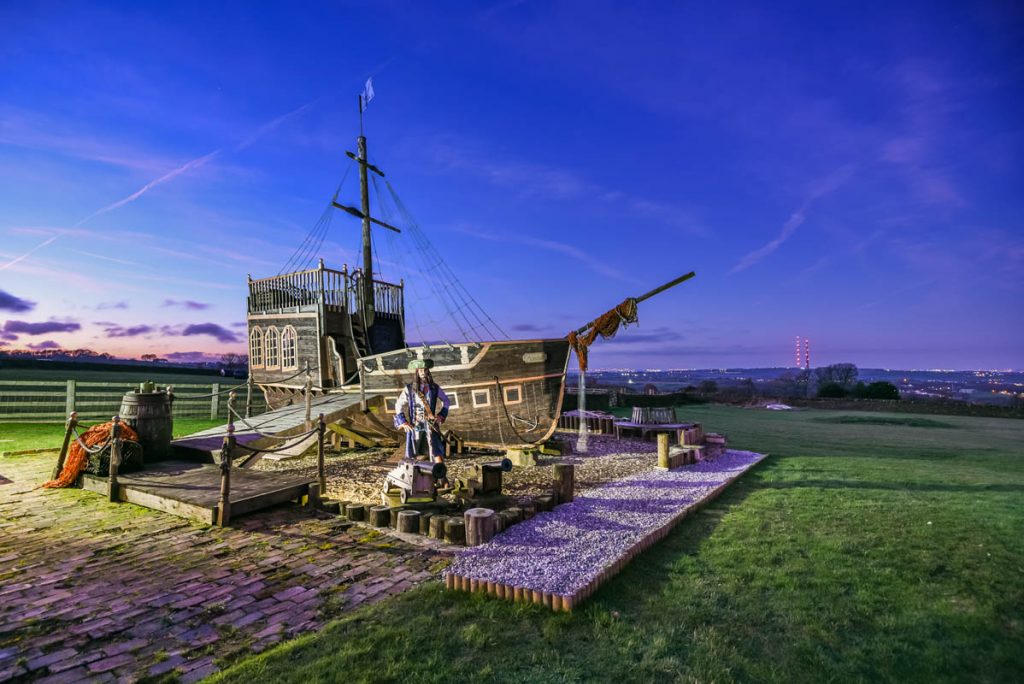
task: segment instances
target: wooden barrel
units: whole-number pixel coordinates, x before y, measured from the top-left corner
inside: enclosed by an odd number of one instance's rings
[[[120,418],[138,433],[140,442],[143,448],[143,458],[147,462],[165,459],[170,456],[170,445],[173,429],[173,423],[170,396],[163,392],[146,392],[132,391],[124,395],[120,410]]]

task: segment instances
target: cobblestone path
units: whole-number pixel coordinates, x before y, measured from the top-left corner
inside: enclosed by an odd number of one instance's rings
[[[183,683],[201,679],[242,655],[261,651],[280,640],[313,630],[355,607],[387,597],[437,575],[448,555],[433,546],[418,546],[291,504],[237,519],[229,529],[204,526],[126,503],[114,504],[95,494],[78,490],[32,489],[47,478],[54,455],[0,458],[0,487],[0,681],[108,681],[177,676]]]

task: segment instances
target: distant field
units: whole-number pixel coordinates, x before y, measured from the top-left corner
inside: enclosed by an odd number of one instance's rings
[[[148,372],[146,368],[141,367],[137,370],[126,371],[118,370],[27,369],[19,368],[5,368],[0,365],[0,382],[29,380],[44,381],[58,381],[75,380],[83,382],[124,382],[128,384],[136,384],[150,380],[161,386],[179,384],[210,384],[216,382],[224,384],[233,384],[244,383],[244,380],[216,375],[184,372],[168,373],[162,372],[158,373]]]
[[[776,412],[716,406],[685,406],[680,415],[727,435],[732,446],[773,455],[638,559],[571,615],[459,593],[446,593],[436,582],[354,613],[323,630],[246,659],[213,679],[219,681],[501,682],[828,681],[899,682],[1020,682],[1024,661],[1024,420],[944,416],[933,424],[915,424],[907,414],[821,411]]]

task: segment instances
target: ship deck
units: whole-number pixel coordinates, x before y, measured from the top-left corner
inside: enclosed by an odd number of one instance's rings
[[[139,472],[118,475],[118,500],[169,513],[207,524],[216,524],[220,500],[221,472],[219,466],[189,462],[177,462],[167,461],[151,465]],[[311,480],[293,475],[289,476],[242,469],[231,469],[230,514],[234,517],[290,501],[298,501],[308,494]],[[108,495],[108,478],[84,473],[81,477],[82,489]]]

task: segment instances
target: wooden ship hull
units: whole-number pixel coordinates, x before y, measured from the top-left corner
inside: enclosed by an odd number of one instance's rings
[[[444,426],[469,443],[502,445],[537,444],[549,439],[555,430],[561,410],[569,352],[568,342],[564,339],[537,339],[454,344],[449,347],[412,347],[361,359],[361,391],[370,396],[383,396],[384,422],[389,424],[393,419],[395,402],[413,374],[406,369],[410,360],[420,358],[433,360],[432,376],[448,395],[451,405]]]

